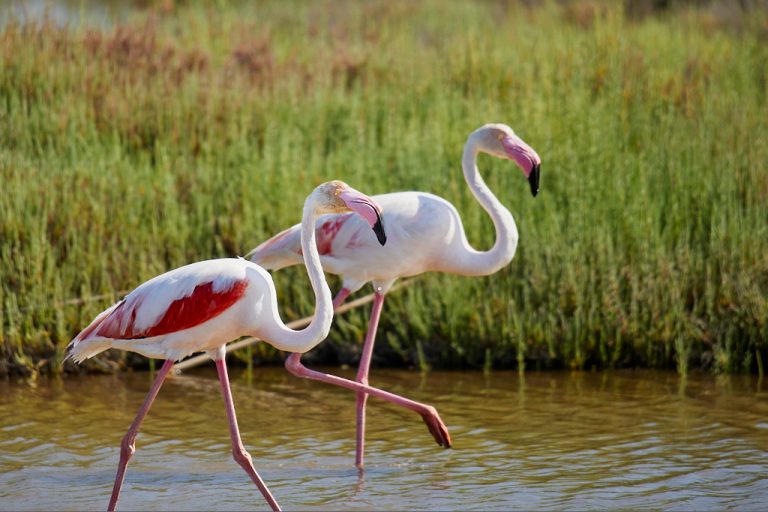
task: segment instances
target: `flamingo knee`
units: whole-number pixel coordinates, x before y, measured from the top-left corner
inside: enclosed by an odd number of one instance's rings
[[[128,432],[123,438],[121,442],[121,459],[124,459],[126,463],[131,459],[134,454],[136,450],[135,445],[135,437],[132,432]]]
[[[303,370],[305,369],[300,360],[301,354],[297,353],[293,353],[285,360],[285,368],[292,374],[299,377],[305,377]]]
[[[251,469],[253,467],[252,462],[252,457],[246,449],[242,446],[233,446],[232,452],[234,460],[242,467],[247,470]]]

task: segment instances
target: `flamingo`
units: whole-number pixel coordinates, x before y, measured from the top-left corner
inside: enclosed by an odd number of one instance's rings
[[[305,329],[297,331],[287,328],[278,314],[275,288],[270,274],[258,265],[241,258],[216,259],[194,263],[170,271],[145,282],[101,314],[70,342],[66,358],[78,363],[109,348],[118,348],[165,360],[127,433],[122,440],[119,464],[108,508],[111,512],[116,507],[128,463],[135,451],[135,441],[139,428],[175,361],[195,352],[204,351],[215,361],[228,418],[234,459],[248,474],[273,510],[279,510],[279,505],[255,469],[250,455],[243,446],[238,427],[225,362],[225,343],[243,335],[257,336],[281,350],[292,352],[306,352],[327,337],[333,317],[331,293],[325,280],[318,252],[314,227],[317,217],[324,213],[352,212],[374,231],[379,244],[384,245],[386,237],[381,220],[381,208],[375,201],[339,180],[319,185],[308,197],[304,205],[300,241],[304,261],[316,299],[315,316]],[[385,392],[351,381],[336,379],[333,383],[392,400],[425,416],[436,415],[433,409],[417,402],[394,399]]]
[[[467,276],[481,276],[493,274],[508,264],[514,256],[518,241],[518,231],[512,215],[498,200],[484,182],[477,169],[477,155],[481,152],[500,158],[512,160],[520,168],[527,179],[533,196],[538,194],[541,162],[539,155],[506,124],[486,124],[471,133],[464,147],[462,164],[465,180],[477,200],[490,216],[496,230],[496,241],[490,250],[482,252],[470,247],[460,217],[455,207],[443,198],[424,192],[399,192],[372,196],[383,208],[383,223],[388,226],[388,245],[380,251],[375,251],[373,240],[364,230],[360,221],[348,214],[333,214],[321,216],[317,221],[316,232],[321,260],[326,271],[342,276],[342,287],[332,302],[336,309],[347,297],[370,281],[374,286],[374,298],[356,381],[367,385],[370,364],[378,324],[386,294],[397,278],[413,276],[429,271],[447,272]],[[299,263],[301,259],[300,227],[295,225],[257,246],[246,257],[267,269],[274,270]],[[358,392],[356,402],[356,467],[363,468],[364,454],[366,392]],[[318,373],[304,367],[300,360],[301,354],[291,354],[286,361],[287,370],[299,377],[318,379]],[[438,443],[446,447],[451,447],[450,436],[441,421],[437,426],[445,432],[439,436],[429,427]]]

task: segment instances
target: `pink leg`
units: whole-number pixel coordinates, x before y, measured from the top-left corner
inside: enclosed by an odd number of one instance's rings
[[[343,287],[336,295],[333,300],[333,306],[334,310],[338,308],[346,299],[350,295],[350,291],[347,288]]]
[[[235,460],[246,472],[257,486],[267,502],[274,511],[279,511],[280,507],[263,481],[256,471],[253,465],[251,456],[246,450],[241,440],[232,397],[230,388],[226,363],[223,357],[223,352],[220,352],[221,358],[217,358],[215,361],[219,376],[223,396],[225,401],[231,436],[233,456]]]
[[[427,425],[429,430],[439,445],[447,448],[451,446],[451,440],[447,428],[440,418],[434,407],[411,400],[364,384],[339,377],[307,369],[300,362],[301,353],[292,353],[286,361],[286,367],[288,371],[297,376],[319,381],[375,396],[418,413]]]
[[[147,414],[163,383],[174,363],[172,360],[166,360],[157,375],[153,384],[128,431],[121,441],[121,453],[117,472],[111,496],[108,507],[108,511],[114,511],[116,506],[124,479],[128,463],[135,451],[135,441],[139,428]]]
[[[385,294],[376,291],[374,295],[374,300],[370,317],[368,329],[364,343],[363,350],[356,379],[357,382],[368,385],[368,376],[377,329],[384,301]],[[357,430],[356,435],[356,466],[363,468],[365,436],[365,411],[368,394],[361,392],[357,392],[356,409]]]

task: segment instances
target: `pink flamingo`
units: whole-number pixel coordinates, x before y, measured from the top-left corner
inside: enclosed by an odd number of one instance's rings
[[[333,214],[319,217],[316,231],[324,270],[343,276],[343,286],[334,299],[334,307],[338,307],[352,293],[371,280],[375,291],[373,304],[356,380],[367,385],[373,346],[385,295],[397,278],[417,275],[431,270],[471,276],[489,275],[506,266],[514,256],[518,240],[518,232],[512,215],[498,200],[484,182],[477,168],[477,154],[481,152],[516,162],[528,180],[532,195],[536,196],[539,186],[541,160],[534,150],[504,124],[487,124],[471,133],[464,147],[462,163],[465,178],[472,193],[492,219],[496,232],[496,242],[490,250],[483,252],[473,249],[468,243],[459,214],[454,206],[443,198],[423,192],[401,192],[373,196],[384,209],[383,222],[388,228],[388,245],[380,251],[374,250],[374,240],[364,230],[359,220],[347,214]],[[268,269],[278,269],[301,262],[300,227],[296,225],[280,233],[252,250],[246,257]],[[366,392],[358,392],[357,400],[356,466],[363,467],[364,451]],[[301,365],[300,354],[292,354],[286,361],[286,368],[296,376],[316,379],[318,374]],[[451,440],[447,430],[441,421],[428,427],[439,444],[450,448]],[[435,427],[443,433],[436,436]]]
[[[120,301],[103,312],[68,345],[67,359],[81,362],[109,348],[118,348],[165,360],[145,400],[121,443],[120,459],[108,510],[115,510],[127,466],[134,452],[138,430],[174,362],[194,352],[205,351],[215,360],[228,417],[234,459],[248,474],[273,510],[279,510],[278,504],[257,472],[240,438],[225,362],[225,343],[244,335],[257,336],[281,350],[305,353],[328,336],[333,314],[331,294],[322,271],[314,227],[317,217],[324,213],[354,212],[374,231],[379,244],[384,245],[386,238],[381,221],[381,209],[375,201],[341,182],[335,181],[320,185],[309,196],[304,205],[301,227],[300,245],[316,300],[315,315],[309,326],[299,332],[287,328],[278,314],[275,288],[270,274],[258,265],[243,259],[217,259],[195,263],[175,269],[145,282]],[[332,377],[328,381],[358,392],[364,392],[387,399],[421,414],[429,424],[436,424],[436,412],[431,407],[401,398],[360,383]]]

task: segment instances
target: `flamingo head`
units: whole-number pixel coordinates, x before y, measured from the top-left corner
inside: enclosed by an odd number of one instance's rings
[[[531,193],[535,197],[539,191],[541,159],[536,151],[518,136],[514,132],[510,127],[504,124],[487,124],[474,132],[471,137],[478,137],[478,148],[482,151],[497,157],[512,160],[522,171],[529,182]]]
[[[376,235],[379,242],[382,246],[386,243],[386,236],[382,222],[382,209],[373,199],[353,188],[341,181],[336,180],[324,183],[317,187],[316,192],[318,194],[316,206],[317,213],[339,213],[352,212],[358,215],[368,223]]]

